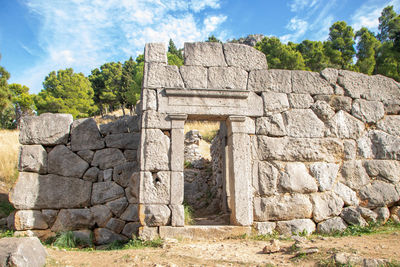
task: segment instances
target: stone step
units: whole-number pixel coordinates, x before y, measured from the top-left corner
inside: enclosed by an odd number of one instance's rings
[[[200,240],[219,239],[223,239],[231,237],[239,236],[244,234],[249,235],[252,233],[252,226],[222,226],[218,225],[208,226],[202,225],[200,226],[186,226],[182,227],[160,226],[159,229],[159,234],[161,238],[170,238],[188,240]]]

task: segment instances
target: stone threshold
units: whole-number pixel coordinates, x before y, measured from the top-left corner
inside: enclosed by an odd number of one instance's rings
[[[161,239],[170,238],[186,240],[202,240],[223,239],[231,237],[240,236],[245,234],[249,236],[252,232],[252,226],[232,226],[220,225],[222,226],[214,225],[210,226],[204,225],[199,226],[186,226],[182,227],[162,226],[159,227],[159,235]]]

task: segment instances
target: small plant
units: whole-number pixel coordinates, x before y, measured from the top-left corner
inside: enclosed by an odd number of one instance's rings
[[[193,220],[194,214],[193,216],[194,211],[192,207],[188,204],[185,202],[183,203],[184,207],[184,215],[185,225],[193,225],[194,223],[194,218]]]
[[[193,164],[189,161],[185,161],[184,164],[184,168],[189,169],[193,168]]]
[[[14,233],[14,231],[10,230],[4,230],[0,229],[0,238],[11,237],[13,237]]]
[[[51,239],[46,240],[46,243],[57,247],[64,248],[81,248],[94,246],[93,245],[91,241],[88,242],[79,238],[76,237],[72,231],[66,231],[68,232],[64,232],[58,233],[54,239],[49,238]]]
[[[132,239],[127,242],[117,240],[111,243],[107,246],[106,250],[111,250],[132,249],[138,249],[152,247],[150,248],[155,248],[162,247],[163,241],[162,239],[156,239],[148,241],[145,241],[135,238],[133,239]]]

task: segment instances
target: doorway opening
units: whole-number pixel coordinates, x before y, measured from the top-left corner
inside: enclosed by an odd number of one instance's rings
[[[184,170],[184,186],[185,224],[204,225],[230,225],[230,212],[228,203],[229,193],[229,186],[226,178],[227,130],[225,121],[203,121],[188,121],[185,123]]]

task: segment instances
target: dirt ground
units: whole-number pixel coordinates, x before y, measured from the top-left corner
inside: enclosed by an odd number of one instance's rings
[[[299,258],[293,258],[296,252],[290,252],[290,248],[295,242],[291,240],[279,241],[284,251],[272,254],[263,254],[262,249],[269,241],[257,241],[246,239],[236,239],[217,241],[190,242],[186,241],[174,242],[166,242],[163,248],[151,248],[132,250],[94,251],[67,251],[55,248],[46,248],[49,254],[46,266],[171,266],[287,266],[314,266],[319,263],[325,265],[335,252],[348,252],[365,258],[384,259],[400,261],[400,231],[390,233],[345,237],[315,237],[305,242],[304,247],[317,247],[319,252]]]

